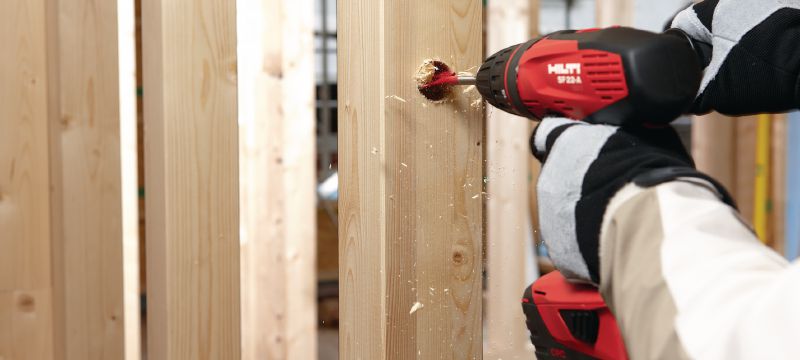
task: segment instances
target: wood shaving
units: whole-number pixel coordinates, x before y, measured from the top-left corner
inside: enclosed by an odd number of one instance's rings
[[[418,85],[423,85],[431,82],[436,71],[438,70],[434,63],[436,61],[441,61],[437,59],[426,59],[416,72],[415,79]]]
[[[425,305],[419,302],[415,302],[415,303],[411,308],[409,312],[410,315],[423,308],[424,306]]]
[[[408,102],[406,100],[396,95],[390,95],[392,96],[388,96],[385,98],[389,99],[389,98],[397,100],[402,102],[404,103]]]

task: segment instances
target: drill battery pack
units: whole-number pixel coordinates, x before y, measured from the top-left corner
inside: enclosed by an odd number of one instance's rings
[[[553,272],[544,276],[527,288],[522,300],[522,305],[531,340],[536,349],[536,355],[538,360],[559,359],[628,359],[623,340],[615,319],[595,287],[590,285],[569,283],[559,272]]]

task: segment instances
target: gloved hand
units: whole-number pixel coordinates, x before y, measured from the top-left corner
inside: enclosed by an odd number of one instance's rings
[[[672,26],[687,32],[692,39],[712,45],[713,51],[702,82],[699,95],[692,110],[699,115],[713,110],[730,115],[783,112],[800,107],[800,0],[705,0],[679,13],[674,20]]]
[[[632,181],[643,187],[655,186],[678,178],[692,177],[704,179],[715,185],[729,204],[733,202],[722,187],[709,177],[698,172],[674,129],[670,127],[656,129],[640,128],[621,128],[605,125],[594,125],[563,118],[546,118],[536,129],[531,140],[531,146],[534,154],[543,164],[537,188],[540,219],[540,233],[554,264],[568,279],[600,284],[598,252],[601,226],[607,205],[613,196],[623,187]]]

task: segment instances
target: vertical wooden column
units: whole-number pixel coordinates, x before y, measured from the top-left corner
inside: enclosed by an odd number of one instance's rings
[[[140,346],[138,271],[138,230],[136,140],[134,4],[132,0],[123,0],[96,2],[85,0],[56,0],[51,2],[57,15],[56,30],[52,55],[57,61],[57,80],[50,86],[56,86],[51,103],[56,113],[56,122],[52,123],[51,151],[54,175],[54,203],[61,206],[53,212],[54,221],[53,236],[56,292],[54,296],[58,319],[56,330],[58,356],[67,359],[140,358]]]
[[[482,191],[483,185],[482,160],[483,110],[470,105],[480,98],[474,89],[455,89],[452,100],[441,104],[430,103],[417,92],[414,74],[425,58],[439,58],[456,70],[475,71],[481,62],[482,44],[482,0],[428,1],[342,0],[338,2],[340,195],[340,350],[342,359],[451,359],[472,359],[482,357],[481,312]]]
[[[532,121],[490,107],[487,113],[487,193],[486,206],[487,276],[485,322],[486,326],[487,346],[484,350],[486,358],[534,358],[534,352],[525,323],[525,318],[519,304],[523,292],[533,279],[529,279],[526,267],[533,256],[530,245],[529,184],[531,161],[529,141]],[[529,9],[529,0],[493,0],[487,4],[487,56],[510,46],[529,40],[529,15],[537,13]]]
[[[777,114],[773,116],[772,125],[770,180],[771,184],[770,198],[772,215],[770,226],[772,232],[770,242],[775,250],[780,254],[784,254],[786,249],[786,225],[787,221],[786,217],[787,203],[787,168],[786,168],[788,156],[788,114]]]
[[[239,106],[240,161],[241,177],[240,208],[241,214],[242,350],[244,359],[316,359],[316,270],[315,145],[313,13],[312,0],[238,0]]]
[[[596,0],[596,22],[598,27],[621,26],[629,26],[633,24],[634,18],[634,8],[635,4],[634,0]]]
[[[0,54],[0,359],[48,359],[53,357],[51,256],[48,145],[48,124],[46,17],[45,1],[8,0],[0,2],[0,43],[4,47]]]
[[[235,359],[241,356],[239,249],[236,10],[234,1],[218,0],[178,1],[144,0],[143,5],[143,44],[146,183],[148,320],[148,357],[154,359]]]
[[[716,113],[695,118],[692,127],[692,154],[698,169],[711,176],[733,193],[736,185],[736,145],[737,125],[735,119]]]

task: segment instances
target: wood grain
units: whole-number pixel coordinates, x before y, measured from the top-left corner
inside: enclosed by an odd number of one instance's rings
[[[343,0],[338,3],[339,33],[340,259],[340,350],[342,359],[422,358],[470,359],[482,357],[481,315],[482,183],[482,110],[469,106],[479,95],[473,91],[456,90],[454,100],[443,104],[431,104],[417,92],[413,76],[424,59],[438,57],[457,70],[475,71],[481,60],[482,4],[479,0],[434,1]],[[419,303],[416,311],[409,314],[415,303]]]
[[[736,170],[735,174],[736,178],[736,182],[734,196],[736,200],[743,218],[748,224],[752,225],[754,221],[756,156],[758,116],[749,116],[736,118],[736,148],[735,152]]]
[[[313,17],[308,15],[313,4],[311,0],[238,0],[239,64],[240,181],[241,241],[242,317],[243,359],[315,359],[317,355],[316,342],[316,271],[315,142]]]
[[[489,107],[487,111],[487,167],[486,232],[487,250],[485,306],[486,347],[483,352],[486,359],[509,358],[534,358],[534,352],[525,323],[524,314],[518,309],[522,292],[530,283],[526,267],[533,256],[528,245],[530,233],[529,200],[531,156],[529,142],[532,121]],[[489,3],[487,9],[487,49],[489,54],[529,40],[529,15],[537,13],[529,9],[529,0],[497,0]]]
[[[634,21],[634,10],[635,2],[632,0],[596,0],[596,19],[598,27],[623,26],[631,26]]]
[[[241,354],[239,250],[236,20],[235,2],[223,0],[179,1],[145,0],[142,5],[143,41],[146,188],[148,319],[148,359],[238,359]]]
[[[735,196],[737,163],[736,158],[736,121],[732,118],[716,113],[703,116],[695,117],[692,128],[692,154],[698,169],[716,179]]]
[[[61,217],[54,225],[54,257],[58,257],[56,274],[59,285],[54,295],[60,318],[57,333],[65,347],[62,355],[67,359],[140,358],[138,278],[138,220],[136,176],[136,128],[133,2],[129,0],[98,2],[86,0],[59,0],[56,42],[58,64],[57,123],[51,124],[56,135],[50,140],[54,155],[52,168],[58,170],[55,196],[61,207],[54,217]]]
[[[50,223],[47,109],[46,10],[44,1],[11,0],[0,3],[0,44],[4,44],[0,56],[0,359],[48,359],[53,357]]]
[[[787,200],[787,152],[788,116],[785,114],[778,114],[773,116],[772,131],[771,168],[772,172],[770,176],[771,182],[771,191],[770,196],[771,200],[772,216],[770,223],[772,229],[771,232],[772,237],[770,243],[775,250],[781,254],[785,253],[786,220]]]

